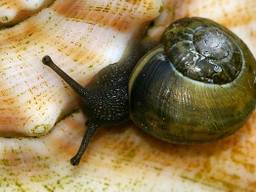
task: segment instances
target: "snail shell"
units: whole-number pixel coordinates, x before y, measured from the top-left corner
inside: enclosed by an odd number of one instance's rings
[[[255,107],[256,99],[255,77],[256,71],[256,63],[252,54],[246,45],[235,35],[227,29],[210,20],[201,18],[185,18],[175,22],[168,27],[163,36],[161,45],[153,50],[143,57],[137,65],[132,74],[129,85],[130,112],[131,118],[135,124],[152,135],[168,142],[177,143],[206,142],[229,135],[242,126],[244,122]]]

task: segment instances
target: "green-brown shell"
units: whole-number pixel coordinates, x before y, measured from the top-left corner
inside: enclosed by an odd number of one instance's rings
[[[255,83],[256,67],[256,63],[252,54],[246,45],[233,33],[227,29],[208,19],[196,18],[186,18],[177,21],[169,26],[163,36],[163,44],[152,50],[139,61],[132,74],[129,84],[129,88],[130,110],[131,118],[135,124],[154,136],[169,142],[174,143],[206,142],[229,135],[242,126],[246,119],[254,109],[256,102],[256,87]]]

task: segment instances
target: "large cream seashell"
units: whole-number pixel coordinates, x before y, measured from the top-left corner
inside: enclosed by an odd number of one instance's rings
[[[80,144],[80,141],[84,132],[84,125],[85,119],[80,111],[70,116],[56,125],[53,131],[49,134],[41,138],[13,139],[0,138],[1,147],[0,166],[1,175],[0,180],[1,186],[0,191],[10,190],[17,191],[38,191],[42,192],[53,191],[74,191],[117,192],[122,191],[126,192],[139,191],[165,192],[174,191],[209,191],[213,192],[228,191],[254,191],[256,180],[255,174],[256,164],[256,142],[255,138],[256,132],[256,114],[251,118],[242,130],[228,138],[214,143],[190,146],[180,146],[168,144],[155,139],[145,134],[136,128],[130,125],[124,127],[108,129],[104,128],[98,131],[91,143],[83,159],[80,163],[78,167],[71,166],[69,162],[70,157],[75,153]]]
[[[54,1],[52,0],[0,0],[0,27],[5,26],[9,26],[17,23],[32,15],[48,5]]]
[[[157,16],[160,8],[160,2],[152,0],[130,1],[121,1],[117,0],[113,1],[77,0],[57,0],[51,7],[43,10],[39,14],[28,19],[19,25],[11,28],[0,31],[0,106],[0,134],[10,136],[16,135],[37,136],[46,134],[61,116],[65,115],[74,109],[76,99],[74,94],[68,86],[53,72],[42,64],[41,60],[44,55],[49,55],[68,73],[81,83],[84,84],[97,72],[105,66],[118,61],[122,55],[127,43],[131,38],[143,25]]]
[[[170,145],[152,138],[131,125],[125,127],[99,130],[91,143],[85,156],[78,167],[71,167],[68,160],[76,151],[84,132],[84,125],[85,119],[80,111],[68,117],[56,125],[52,132],[45,136],[38,138],[30,138],[14,139],[0,138],[0,169],[1,173],[0,180],[0,191],[96,191],[123,192],[138,191],[166,192],[173,191],[238,191],[255,191],[256,185],[256,113],[252,116],[243,128],[228,138],[209,144],[185,146]],[[156,37],[171,20],[185,16],[203,16],[211,18],[224,24],[243,38],[256,56],[255,44],[256,40],[255,28],[256,2],[252,0],[239,1],[225,0],[207,0],[192,0],[168,1],[163,8],[162,16],[155,21],[155,27],[150,30],[148,37]],[[62,67],[66,66],[64,60],[58,60],[58,63],[62,63]],[[48,69],[44,74],[50,73]],[[232,18],[244,18],[242,20]],[[1,57],[4,52],[0,52]]]

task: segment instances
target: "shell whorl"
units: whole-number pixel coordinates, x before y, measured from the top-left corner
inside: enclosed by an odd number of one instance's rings
[[[184,18],[175,22],[168,27],[163,37],[163,42],[165,45],[165,50],[170,60],[179,72],[180,72],[185,76],[198,81],[214,84],[224,84],[229,83],[236,79],[240,72],[244,61],[244,56],[236,42],[241,40],[229,31],[223,27],[208,19],[196,18],[192,20],[188,18]]]

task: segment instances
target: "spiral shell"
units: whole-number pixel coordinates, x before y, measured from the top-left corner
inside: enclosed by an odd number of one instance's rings
[[[160,139],[173,143],[181,143],[208,142],[229,135],[242,126],[254,109],[256,105],[256,86],[255,82],[256,68],[256,62],[252,54],[246,45],[234,34],[225,28],[210,20],[206,19],[192,17],[178,20],[169,26],[163,35],[162,46],[151,51],[140,60],[132,73],[129,85],[130,116],[134,123],[150,134]]]

